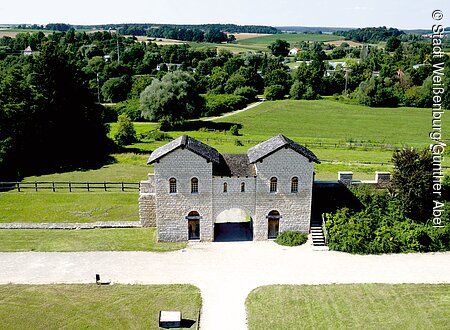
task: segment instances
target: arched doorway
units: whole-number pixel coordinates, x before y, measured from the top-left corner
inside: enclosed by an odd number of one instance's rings
[[[268,239],[274,239],[278,236],[279,232],[279,221],[281,217],[280,213],[275,210],[271,210],[273,211],[270,211],[267,217],[268,221]]]
[[[188,239],[191,240],[199,240],[200,238],[200,218],[201,218],[198,212],[196,211],[191,211],[186,218],[187,218],[188,222]]]
[[[214,229],[214,241],[219,242],[248,241],[253,241],[253,222],[250,214],[244,210],[237,208],[230,208],[232,209],[225,210],[218,214],[215,220]]]

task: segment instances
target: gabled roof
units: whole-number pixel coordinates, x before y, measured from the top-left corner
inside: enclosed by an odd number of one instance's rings
[[[185,148],[195,153],[209,161],[216,163],[220,163],[220,158],[219,154],[217,150],[201,142],[186,135],[183,135],[178,138],[163,146],[153,151],[148,160],[147,164],[151,164],[157,161],[161,158],[175,150],[179,148]]]
[[[297,152],[310,160],[320,164],[319,160],[312,151],[301,145],[287,138],[284,135],[280,134],[249,149],[247,153],[250,163],[254,163],[260,160],[277,151],[282,148],[287,147]]]
[[[213,166],[213,175],[218,176],[238,176],[243,177],[256,175],[255,166],[249,162],[248,156],[245,154],[225,154],[220,156],[220,163]]]

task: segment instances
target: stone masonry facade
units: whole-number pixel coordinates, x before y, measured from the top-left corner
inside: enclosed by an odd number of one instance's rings
[[[312,190],[313,182],[313,163],[318,161],[313,152],[280,135],[249,149],[247,155],[220,155],[216,150],[189,137],[184,136],[154,151],[150,157],[149,163],[154,164],[154,174],[150,174],[147,181],[142,181],[139,202],[140,223],[145,227],[156,226],[158,241],[188,241],[188,216],[192,211],[199,215],[200,241],[214,241],[214,225],[219,214],[224,211],[234,208],[242,209],[252,218],[253,240],[268,240],[268,215],[275,211],[279,216],[279,232],[293,230],[308,233],[310,228]],[[176,192],[170,190],[170,180],[176,180]],[[193,190],[192,183],[196,179],[198,189]]]

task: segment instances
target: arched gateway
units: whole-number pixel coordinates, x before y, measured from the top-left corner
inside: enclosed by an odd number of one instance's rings
[[[219,154],[216,149],[185,135],[153,151],[147,164],[154,164],[154,174],[149,175],[148,181],[141,181],[140,205],[140,219],[143,226],[156,226],[158,241],[182,241],[198,239],[202,241],[220,240],[224,233],[231,230],[231,236],[239,234],[239,229],[254,240],[265,240],[276,237],[280,231],[293,230],[308,233],[310,228],[311,205],[313,176],[313,162],[319,163],[317,157],[308,149],[281,135],[276,136],[249,149],[246,154],[234,155]],[[235,208],[245,213],[247,221],[236,221]]]

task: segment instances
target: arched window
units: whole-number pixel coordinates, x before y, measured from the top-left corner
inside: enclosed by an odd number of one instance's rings
[[[227,183],[225,183],[227,182],[223,183],[223,192],[226,193],[227,193]]]
[[[291,180],[291,193],[297,193],[298,191],[298,186],[299,182],[298,177],[293,177]]]
[[[245,192],[245,184],[243,181],[241,184],[241,192]]]
[[[177,182],[175,178],[170,178],[169,181],[169,193],[177,193]]]
[[[277,192],[277,179],[276,177],[272,177],[270,180],[270,192],[273,193]]]
[[[198,193],[198,179],[194,177],[194,178],[191,179],[191,193]]]

